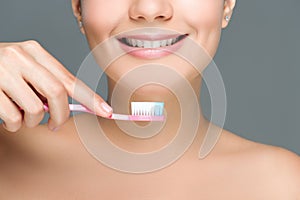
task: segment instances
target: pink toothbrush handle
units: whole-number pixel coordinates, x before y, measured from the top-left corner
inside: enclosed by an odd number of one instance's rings
[[[108,119],[122,120],[129,121],[164,121],[164,116],[147,116],[137,115],[133,115],[117,114],[113,113]],[[95,114],[95,113],[82,105],[78,104],[69,104],[69,107],[70,111],[84,112],[88,113]],[[49,110],[48,105],[44,104],[44,109],[47,113]]]
[[[94,112],[81,105],[77,104],[69,104],[69,107],[70,111],[86,112],[88,113],[95,114]],[[49,109],[47,104],[44,104],[44,110],[47,112],[49,112]]]

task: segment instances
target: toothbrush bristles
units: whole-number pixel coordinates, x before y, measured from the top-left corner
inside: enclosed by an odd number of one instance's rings
[[[162,102],[131,102],[131,115],[138,116],[162,116],[163,114],[164,107],[164,103]]]

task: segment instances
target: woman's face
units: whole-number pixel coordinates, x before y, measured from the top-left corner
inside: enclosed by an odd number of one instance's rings
[[[131,66],[155,61],[165,65],[172,66],[181,73],[187,76],[192,73],[192,68],[182,67],[189,64],[175,55],[170,55],[170,52],[174,52],[184,44],[184,40],[191,39],[198,45],[205,49],[212,58],[215,54],[219,43],[222,28],[226,27],[228,22],[224,19],[226,15],[230,17],[236,0],[134,0],[73,0],[73,5],[74,13],[78,20],[83,22],[82,32],[86,35],[88,41],[91,49],[94,49],[97,45],[110,38],[119,43],[123,50],[131,53],[124,56],[115,63],[118,67],[121,63],[123,72],[120,75],[133,67]],[[149,32],[149,27],[156,28]],[[138,32],[130,32],[130,31],[138,29]]]

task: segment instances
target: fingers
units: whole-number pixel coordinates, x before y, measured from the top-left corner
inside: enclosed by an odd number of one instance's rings
[[[4,128],[11,132],[16,132],[22,125],[22,116],[16,105],[12,102],[11,101],[1,89],[0,92],[0,118],[4,121],[3,124]]]
[[[4,85],[2,88],[6,95],[10,97],[10,99],[14,101],[19,107],[23,109],[24,113],[24,122],[26,126],[31,128],[37,126],[44,116],[44,112],[43,105],[42,101],[38,98],[28,85],[23,79],[13,78],[10,79],[12,80],[7,80],[9,87],[8,87]]]
[[[6,107],[6,104],[11,105],[13,100],[16,104],[24,110],[24,122],[27,127],[33,127],[38,125],[43,118],[44,114],[43,103],[39,97],[41,95],[45,97],[49,106],[50,120],[48,125],[51,130],[63,124],[69,118],[69,109],[67,96],[67,92],[64,87],[58,79],[46,69],[34,60],[31,55],[16,46],[7,48],[3,54],[2,50],[2,59],[0,63],[0,72],[1,76],[0,87],[7,95],[11,100],[6,100],[2,107]],[[11,114],[16,116],[16,120],[11,123],[6,123],[5,116],[1,117],[6,124],[15,124],[10,130],[20,128],[19,124],[21,112],[17,109]],[[12,115],[8,115],[8,120],[12,121],[10,117]],[[2,115],[9,113],[4,111]],[[19,116],[15,113],[19,111]],[[33,90],[30,85],[35,88]],[[38,95],[34,92],[38,92]]]
[[[21,127],[23,122],[28,127],[36,127],[44,117],[44,112],[43,103],[47,101],[50,117],[48,123],[49,129],[53,130],[64,124],[69,117],[70,109],[69,111],[68,95],[76,100],[100,116],[107,117],[112,114],[112,109],[105,101],[85,84],[72,75],[66,68],[45,50],[36,42],[33,41],[11,44],[0,43],[0,117],[4,122],[5,128],[13,133]],[[22,107],[23,111],[20,111],[18,107]]]
[[[68,95],[82,104],[100,116],[107,117],[112,114],[112,108],[97,94],[93,91],[85,84],[80,80],[75,77],[58,61],[46,51],[37,43],[33,41],[26,43],[23,48],[25,49],[33,55],[34,59],[59,79],[67,91]]]
[[[69,117],[70,112],[69,107],[68,98],[68,94],[64,86],[61,82],[61,80],[59,80],[43,66],[38,63],[36,63],[34,59],[28,58],[26,62],[29,67],[26,68],[26,70],[22,70],[22,74],[24,79],[31,82],[32,87],[39,93],[34,96],[41,101],[37,96],[40,94],[47,99],[49,110],[50,118],[48,124],[49,129],[53,130],[62,125],[66,122]],[[43,109],[43,103],[38,107]],[[26,86],[22,86],[22,88]]]
[[[50,118],[48,122],[48,126],[50,130],[53,130],[61,126],[66,122],[69,117],[70,112],[69,108],[68,97],[67,92],[62,84],[58,81],[52,81],[52,85],[41,85],[43,84],[38,85],[32,81],[32,84],[41,91],[41,92],[47,99],[47,101],[49,109]],[[53,77],[48,77],[48,79],[56,79]]]
[[[75,99],[100,116],[107,117],[111,116],[113,110],[112,109],[104,100],[79,79],[78,79],[71,84],[73,85],[68,85],[66,86],[68,91],[69,91],[70,95],[73,99]]]

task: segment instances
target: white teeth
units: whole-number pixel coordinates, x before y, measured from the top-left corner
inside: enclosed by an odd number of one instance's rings
[[[135,47],[137,46],[137,40],[132,39],[131,42],[132,40],[132,46]]]
[[[161,42],[161,46],[164,47],[167,45],[167,41],[166,40],[162,40]]]
[[[150,41],[144,41],[144,48],[152,48],[152,42]]]
[[[159,48],[161,46],[161,42],[159,41],[154,41],[152,44],[152,48]]]
[[[179,40],[179,38],[175,38],[163,40],[154,41],[144,40],[140,40],[129,38],[124,38],[127,40],[125,40],[127,44],[133,47],[144,48],[158,48],[163,47],[170,46],[178,42]]]
[[[141,40],[137,40],[137,45],[139,48],[143,47],[143,42]]]

